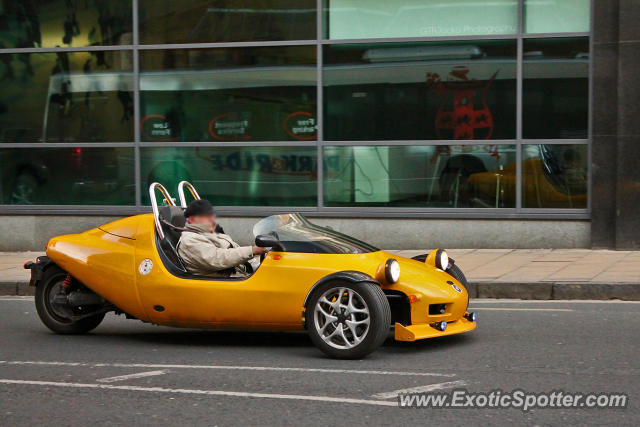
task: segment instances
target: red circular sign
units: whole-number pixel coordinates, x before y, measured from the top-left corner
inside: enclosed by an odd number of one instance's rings
[[[286,133],[293,138],[301,141],[316,140],[317,126],[316,121],[313,114],[307,111],[297,111],[288,115],[283,122],[283,126]]]
[[[178,141],[179,137],[173,135],[173,130],[165,115],[157,114],[153,114],[143,117],[141,120],[140,126],[143,137],[147,140],[152,141],[164,142],[171,141]]]
[[[251,138],[249,134],[249,120],[240,118],[239,114],[235,113],[224,113],[211,119],[208,126],[208,132],[214,139],[222,141],[247,141]]]

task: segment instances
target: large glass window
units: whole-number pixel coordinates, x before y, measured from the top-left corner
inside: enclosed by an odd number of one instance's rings
[[[78,47],[102,45],[127,45],[132,43],[132,0],[5,0],[0,5],[0,48],[29,48],[62,46],[67,47]]]
[[[489,208],[515,208],[516,157],[514,145],[437,145],[433,146],[330,146],[324,147],[324,182],[325,202],[326,206],[386,206],[390,207]]]
[[[583,139],[588,137],[588,100],[589,46],[587,38],[552,38],[550,39],[525,39],[523,43],[524,47],[523,60],[523,138],[558,138]]]
[[[325,18],[325,36],[330,39],[349,39],[372,38],[453,36],[476,35],[512,34],[517,33],[517,0],[464,0],[407,0],[401,1],[379,0],[325,0],[326,13]]]
[[[548,144],[544,145],[523,145],[522,206],[526,208],[578,208],[583,209],[587,207],[588,162],[588,145],[557,145]]]
[[[143,141],[280,141],[314,140],[316,133],[316,47],[308,46],[281,47],[157,50],[141,52],[141,133]]]
[[[163,147],[145,148],[141,150],[141,166],[142,188],[145,195],[144,203],[149,204],[146,190],[152,182],[157,181],[169,188],[176,188],[180,180],[188,180],[196,186],[200,195],[218,206],[239,206],[243,205],[266,206],[315,206],[317,202],[317,164],[315,147],[254,147],[185,147],[173,148]]]
[[[211,42],[278,40],[300,40],[316,38],[316,0],[140,0],[140,41],[144,44],[190,43]]]
[[[325,135],[326,140],[430,140],[439,139],[456,140],[515,138],[516,116],[516,44],[514,40],[474,41],[459,42],[348,44],[325,46],[323,78],[324,85]]]
[[[132,59],[130,51],[94,51],[90,52],[63,52],[0,54],[0,142],[48,142],[131,141],[133,137],[133,89],[131,69]]]
[[[67,147],[65,148],[0,148],[0,204],[36,205],[135,205],[134,152],[133,148],[101,148]]]
[[[523,11],[524,19],[524,30],[528,33],[550,33],[573,32],[588,32],[590,23],[590,4],[591,0],[524,0],[524,7]]]
[[[183,178],[195,183],[201,195],[219,206],[267,206],[316,207],[320,213],[354,212],[351,208],[388,207],[388,212],[439,212],[478,208],[509,209],[507,215],[530,214],[526,209],[581,209],[587,213],[589,125],[590,4],[593,0],[237,0],[0,0],[0,200],[0,204],[148,205],[147,186],[156,180],[173,189]]]

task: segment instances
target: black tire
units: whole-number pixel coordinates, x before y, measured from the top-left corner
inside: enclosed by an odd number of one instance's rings
[[[50,301],[51,292],[55,292],[55,288],[66,278],[67,274],[64,270],[56,266],[52,266],[45,270],[43,280],[37,285],[35,296],[35,301],[37,312],[44,325],[54,332],[60,334],[82,334],[90,331],[94,329],[101,323],[105,316],[105,312],[96,315],[75,321],[58,313],[54,310]]]
[[[468,299],[467,302],[467,308],[469,304],[469,289],[468,282],[465,275],[457,265],[453,264],[446,270],[446,274],[447,273],[453,277],[459,282],[461,283],[467,292]]]
[[[306,310],[306,325],[310,338],[318,348],[330,357],[341,359],[356,359],[364,357],[380,347],[388,336],[391,323],[391,311],[386,297],[379,285],[365,282],[354,283],[339,281],[334,281],[317,286],[309,300]],[[316,319],[321,322],[320,316],[316,316],[316,306],[324,295],[337,289],[336,296],[341,288],[345,291],[341,294],[346,298],[354,292],[357,298],[361,298],[365,305],[357,308],[368,310],[369,322],[368,329],[359,343],[349,348],[337,348],[327,343],[318,330]],[[352,337],[351,331],[344,322],[335,328],[343,328],[343,332]],[[352,320],[357,318],[355,312],[350,315]],[[332,327],[336,323],[332,323],[327,327]]]
[[[468,284],[466,277],[459,267],[457,265],[453,264],[446,271],[446,272],[460,282],[468,292],[469,289]]]

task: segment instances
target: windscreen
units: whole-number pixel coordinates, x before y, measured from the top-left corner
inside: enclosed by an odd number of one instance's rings
[[[285,252],[320,253],[345,254],[358,254],[378,251],[379,249],[356,239],[330,229],[312,224],[302,215],[298,213],[269,216],[256,223],[253,229],[253,235],[270,234],[278,238]]]

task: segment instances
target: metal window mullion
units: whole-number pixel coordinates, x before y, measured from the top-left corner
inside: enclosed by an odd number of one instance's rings
[[[323,130],[324,126],[323,107],[323,46],[321,42],[323,34],[323,21],[322,12],[323,0],[316,0],[316,57],[316,66],[317,76],[316,86],[317,91],[316,104],[317,111],[316,115],[317,129],[316,155],[317,171],[316,177],[317,179],[317,207],[318,211],[323,210],[324,200],[324,169],[323,146],[323,141],[324,135]]]
[[[589,43],[589,47],[588,96],[588,136],[587,159],[588,163],[587,168],[587,208],[591,214],[592,206],[592,174],[593,170],[592,165],[593,160],[592,155],[593,123],[593,79],[593,46],[594,18],[595,14],[594,10],[595,0],[590,0],[590,21],[589,26],[590,32]]]
[[[365,38],[341,39],[326,39],[320,41],[323,45],[341,44],[377,43],[400,42],[398,43],[415,42],[430,42],[453,41],[495,40],[511,40],[516,37],[516,33],[496,35],[495,34],[458,36],[435,36],[413,37]]]
[[[522,152],[523,102],[523,43],[524,21],[524,0],[518,0],[517,11],[517,30],[518,28],[517,41],[516,72],[516,139],[517,143],[516,148],[516,212],[520,213],[522,206]]]
[[[118,148],[134,147],[134,142],[67,142],[61,143],[41,142],[26,142],[24,143],[0,143],[0,148],[73,148],[77,147],[88,148],[97,148],[101,147]]]
[[[588,32],[562,32],[560,33],[523,33],[523,38],[530,38],[534,39],[539,38],[568,38],[583,37],[587,37],[591,34]]]
[[[469,145],[514,145],[518,143],[518,140],[512,139],[507,140],[373,140],[351,141],[332,141],[322,141],[320,145],[327,146],[434,146]]]
[[[107,45],[103,46],[95,46],[73,47],[52,47],[30,48],[6,48],[0,49],[0,54],[27,53],[46,53],[69,52],[115,51],[120,51],[131,50],[136,47],[132,45]]]
[[[133,40],[134,47],[133,52],[133,87],[134,91],[133,95],[134,107],[134,169],[135,193],[135,201],[136,207],[141,207],[141,167],[140,144],[140,93],[139,52],[138,48],[139,44],[139,28],[138,5],[138,0],[132,0]]]
[[[314,46],[317,44],[317,40],[283,40],[281,41],[249,41],[227,42],[184,43],[169,44],[144,44],[135,46],[140,50],[162,50],[191,49],[224,48],[247,47],[262,47],[293,46]]]
[[[266,147],[311,147],[315,146],[315,143],[307,141],[207,141],[199,142],[195,141],[187,142],[179,142],[163,141],[159,142],[141,141],[138,145],[141,147]]]

